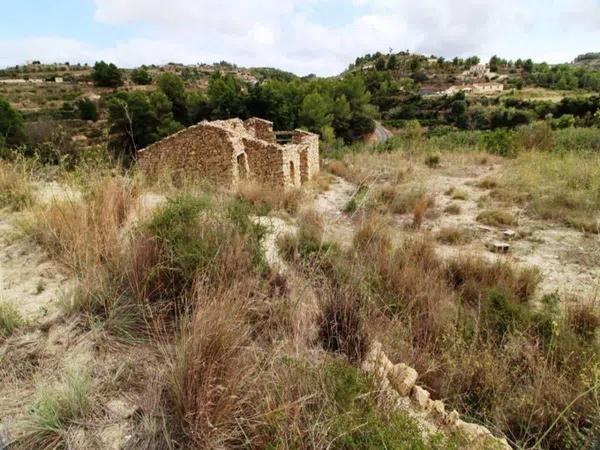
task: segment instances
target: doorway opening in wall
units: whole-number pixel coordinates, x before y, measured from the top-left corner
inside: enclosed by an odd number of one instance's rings
[[[247,155],[244,153],[237,155],[237,161],[239,177],[241,179],[247,179],[248,174],[247,169]]]
[[[290,162],[290,178],[293,185],[295,182],[295,167],[293,162]]]

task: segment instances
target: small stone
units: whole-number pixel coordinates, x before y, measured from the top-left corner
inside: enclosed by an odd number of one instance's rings
[[[106,410],[109,416],[114,419],[127,419],[131,418],[134,414],[136,410],[135,406],[121,399],[113,399],[106,404]]]
[[[460,418],[459,413],[455,410],[452,411],[452,412],[447,415],[445,419],[445,423],[448,427],[455,428],[459,422]]]
[[[508,253],[510,249],[510,245],[508,243],[496,241],[489,244],[488,245],[489,250],[495,253],[499,253],[504,254]]]
[[[445,421],[446,414],[444,405],[441,401],[437,400],[438,401],[431,401],[430,404],[430,408],[433,416],[436,420],[441,421]]]
[[[515,238],[516,238],[517,234],[514,230],[505,230],[503,234],[507,239],[511,240]]]
[[[472,423],[467,422],[460,420],[456,425],[469,441],[473,441],[485,436],[492,436],[491,432],[486,428],[480,425]]]
[[[424,389],[419,386],[414,386],[411,393],[411,400],[421,409],[425,410],[429,407],[430,399],[430,393]]]
[[[419,374],[413,368],[401,363],[393,367],[389,373],[388,378],[393,388],[402,396],[408,396],[415,385]]]

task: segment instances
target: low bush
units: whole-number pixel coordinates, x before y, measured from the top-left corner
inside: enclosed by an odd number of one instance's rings
[[[468,197],[467,192],[459,188],[453,187],[447,191],[446,195],[450,196],[453,200],[466,200]]]
[[[425,163],[428,167],[433,168],[439,167],[441,159],[441,155],[438,153],[433,153],[428,155],[427,155],[425,159]]]
[[[553,131],[549,124],[545,122],[537,122],[526,126],[520,127],[517,131],[517,135],[516,139],[520,147],[529,150],[533,150],[548,151],[554,148],[555,144],[555,140]]]

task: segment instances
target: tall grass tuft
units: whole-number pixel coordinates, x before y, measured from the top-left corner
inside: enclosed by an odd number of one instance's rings
[[[54,386],[48,386],[44,384],[40,384],[34,400],[29,410],[29,414],[24,425],[26,434],[18,440],[17,445],[23,448],[34,448],[55,449],[64,448],[66,444],[66,433],[71,426],[91,413],[93,406],[93,400],[91,396],[92,383],[88,376],[70,372],[62,383]]]
[[[31,186],[24,166],[21,166],[0,160],[0,208],[8,207],[16,212],[30,206],[33,204],[33,191]]]
[[[18,311],[12,304],[5,301],[0,301],[0,340],[9,336],[16,330],[23,325],[23,320],[21,316]]]

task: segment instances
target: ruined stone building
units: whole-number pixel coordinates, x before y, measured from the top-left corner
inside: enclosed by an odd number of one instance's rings
[[[157,142],[138,152],[138,165],[144,173],[152,175],[167,169],[186,176],[195,176],[235,187],[241,180],[251,179],[275,185],[287,187],[299,186],[304,182],[311,179],[319,170],[319,136],[299,129],[287,134],[287,143],[283,144],[279,143],[271,122],[256,118],[245,120],[233,119],[221,121],[203,122],[180,131]]]

